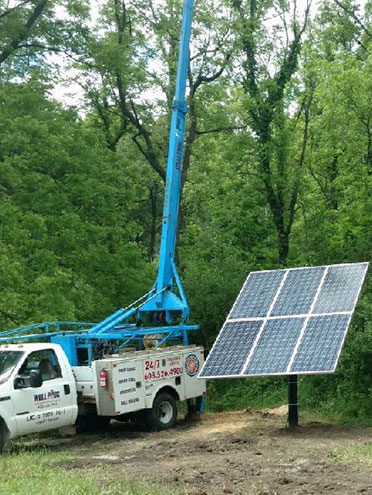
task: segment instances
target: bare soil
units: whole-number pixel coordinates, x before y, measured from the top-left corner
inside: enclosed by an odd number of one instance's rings
[[[204,495],[242,494],[247,495],[285,495],[334,494],[341,495],[372,494],[372,473],[366,468],[335,462],[332,455],[336,448],[372,442],[372,428],[350,427],[316,423],[304,423],[295,431],[286,431],[286,408],[270,411],[253,411],[207,414],[195,424],[180,421],[174,429],[157,433],[139,433],[129,426],[118,423],[111,424],[110,432],[98,434],[89,434],[44,440],[52,451],[68,450],[76,458],[72,461],[65,462],[60,466],[66,470],[108,465],[113,476],[147,481],[170,487],[175,494]]]

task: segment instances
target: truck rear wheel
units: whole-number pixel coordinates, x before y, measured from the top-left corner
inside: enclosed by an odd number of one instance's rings
[[[155,397],[152,409],[146,411],[146,422],[148,426],[151,430],[159,431],[164,430],[170,428],[175,424],[177,417],[177,406],[175,398],[170,394],[166,392],[161,392]]]

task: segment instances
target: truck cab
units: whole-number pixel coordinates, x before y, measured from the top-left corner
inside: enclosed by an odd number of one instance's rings
[[[58,345],[46,343],[38,343],[36,344],[16,344],[0,346],[0,447],[9,439],[36,431],[40,432],[46,430],[74,424],[78,413],[76,383],[71,368],[63,351]]]

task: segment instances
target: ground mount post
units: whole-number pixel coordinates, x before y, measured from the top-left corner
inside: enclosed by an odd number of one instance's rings
[[[287,425],[288,429],[295,429],[298,425],[298,392],[297,387],[298,383],[298,379],[297,375],[289,375],[288,378],[288,420]]]

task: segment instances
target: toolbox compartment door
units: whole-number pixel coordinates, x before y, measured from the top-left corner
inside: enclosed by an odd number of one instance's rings
[[[145,407],[145,393],[143,379],[143,364],[142,360],[104,360],[96,362],[96,373],[98,385],[98,394],[97,409],[99,415],[110,416],[115,416],[140,410]],[[99,376],[102,369],[108,371],[108,388],[101,388],[99,380]]]

